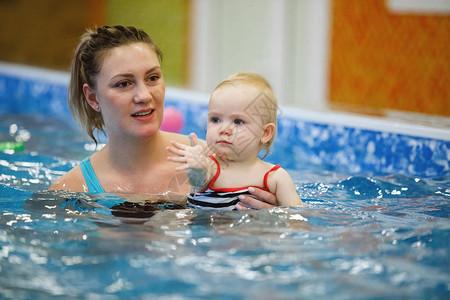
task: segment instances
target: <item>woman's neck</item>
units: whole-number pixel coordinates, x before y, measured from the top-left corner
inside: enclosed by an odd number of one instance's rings
[[[122,140],[124,139],[110,139],[105,149],[106,158],[111,166],[124,172],[131,171],[136,174],[141,170],[148,170],[148,167],[162,160],[165,153],[161,149],[165,149],[164,144],[164,137],[159,130],[155,135],[150,138],[144,139]]]

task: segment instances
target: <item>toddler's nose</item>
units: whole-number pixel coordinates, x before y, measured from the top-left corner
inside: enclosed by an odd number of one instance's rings
[[[230,125],[224,125],[221,129],[220,133],[223,134],[227,135],[231,135],[232,133],[232,129]]]

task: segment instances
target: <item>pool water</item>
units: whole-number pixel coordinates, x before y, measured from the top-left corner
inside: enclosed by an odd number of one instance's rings
[[[77,164],[93,147],[77,130],[46,117],[19,115],[4,115],[0,121],[0,141],[24,141],[25,151],[20,153],[0,153],[0,298],[26,299],[33,298],[93,298],[120,299],[125,298],[176,299],[447,299],[450,295],[450,176],[420,177],[401,174],[348,174],[334,170],[315,168],[293,170],[286,166],[294,180],[299,194],[308,206],[301,208],[279,208],[245,212],[199,211],[162,203],[165,197],[134,203],[130,199],[110,194],[92,196],[82,193],[46,192],[51,182]],[[270,158],[284,165],[281,157]]]

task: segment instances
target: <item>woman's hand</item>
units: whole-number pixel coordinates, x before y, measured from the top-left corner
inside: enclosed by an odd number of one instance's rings
[[[264,209],[273,207],[277,205],[277,200],[274,194],[264,190],[257,188],[249,187],[249,191],[252,196],[248,195],[244,196],[244,195],[239,196],[240,203],[237,204],[236,207],[238,210],[259,209]]]

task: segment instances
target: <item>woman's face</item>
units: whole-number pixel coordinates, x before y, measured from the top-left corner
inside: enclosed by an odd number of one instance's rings
[[[159,60],[154,50],[148,45],[144,43],[135,43],[122,46],[106,51],[100,71],[96,78],[96,88],[94,92],[94,97],[98,104],[87,97],[92,107],[99,105],[109,138],[117,136],[124,141],[134,138],[145,138],[153,136],[159,129],[162,121],[165,92],[165,85]]]

